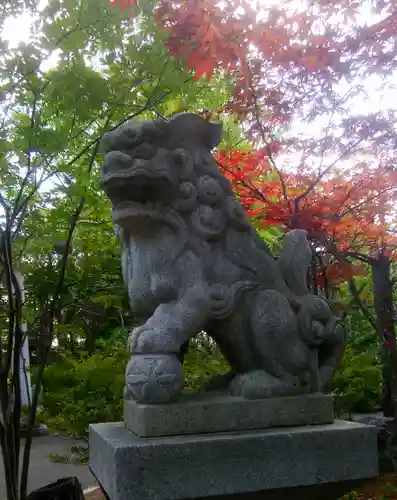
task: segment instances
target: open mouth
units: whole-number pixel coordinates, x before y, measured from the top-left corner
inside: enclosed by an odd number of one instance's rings
[[[102,186],[112,203],[113,207],[113,222],[119,224],[127,219],[133,218],[158,218],[161,207],[172,194],[172,183],[166,171],[163,173],[154,173],[147,171],[121,172],[110,174],[102,181]]]
[[[128,220],[132,223],[131,218],[143,218],[158,219],[160,215],[170,203],[178,185],[178,180],[170,167],[169,151],[157,151],[154,157],[152,151],[146,155],[144,151],[134,152],[134,156],[118,151],[112,151],[107,154],[102,165],[100,180],[101,188],[105,191],[113,206],[112,214],[114,223],[120,225]]]

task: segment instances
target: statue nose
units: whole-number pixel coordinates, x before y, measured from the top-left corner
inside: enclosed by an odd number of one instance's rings
[[[101,176],[119,172],[125,170],[127,170],[132,167],[134,161],[132,157],[129,155],[120,151],[110,151],[105,157],[102,166],[101,172]]]

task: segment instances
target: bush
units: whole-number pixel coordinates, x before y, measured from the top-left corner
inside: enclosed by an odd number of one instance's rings
[[[91,355],[83,355],[78,359],[66,354],[60,355],[57,361],[45,369],[42,402],[44,411],[42,416],[47,424],[59,430],[81,436],[86,434],[90,423],[117,421],[122,420],[123,406],[124,372],[129,355],[126,349],[124,335],[115,335],[105,342]],[[360,350],[351,344],[347,347],[341,366],[333,378],[332,391],[335,397],[336,412],[343,413],[376,411],[381,405],[381,367],[377,354],[378,348],[375,341],[372,345]],[[202,336],[192,342],[184,361],[185,391],[199,391],[207,381],[217,374],[228,372],[229,367],[217,348],[206,336]]]
[[[65,431],[76,436],[82,436],[86,434],[90,423],[101,422],[118,421],[122,420],[123,404],[124,373],[126,363],[129,357],[126,348],[118,343],[111,348],[106,348],[104,352],[98,351],[91,355],[77,360],[64,355],[53,364],[46,368],[44,376],[42,404],[43,408],[43,416],[47,424],[61,431]]]
[[[79,360],[64,354],[55,362],[45,369],[42,402],[43,412],[40,416],[50,427],[78,436],[86,435],[90,423],[118,421],[122,420],[123,408],[124,372],[129,355],[125,346],[125,340],[115,337],[105,343],[101,342],[101,348],[90,355],[82,356]],[[228,370],[228,366],[217,349],[210,344],[204,342],[192,343],[184,363],[185,383],[185,391],[198,390],[206,380],[217,374]]]
[[[345,413],[377,411],[381,407],[382,377],[381,365],[378,356],[378,349],[376,345],[370,347],[366,350],[362,352],[356,352],[350,344],[346,350],[340,367],[333,379],[332,386],[332,391],[335,397],[335,405],[338,412]]]
[[[199,391],[212,377],[229,371],[229,365],[225,360],[217,347],[210,343],[201,341],[196,343],[192,342],[184,361],[185,390],[190,392],[195,391]]]

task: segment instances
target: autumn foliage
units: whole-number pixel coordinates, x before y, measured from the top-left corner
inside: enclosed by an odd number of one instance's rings
[[[136,0],[110,0],[111,7],[112,6],[119,6],[119,7],[121,11],[128,10],[135,6],[137,2]]]
[[[156,13],[157,24],[167,32],[166,44],[171,54],[186,61],[188,68],[194,70],[196,79],[204,76],[209,79],[215,70],[231,72],[235,77],[235,90],[232,100],[228,103],[229,109],[245,117],[261,114],[261,109],[266,109],[266,122],[274,123],[288,121],[296,108],[302,106],[312,95],[313,86],[317,86],[316,104],[325,104],[334,93],[333,85],[344,77],[354,74],[366,74],[388,72],[395,66],[397,23],[397,8],[394,1],[376,2],[370,13],[380,20],[370,25],[360,24],[359,19],[366,13],[360,8],[363,2],[341,0],[337,1],[318,0],[310,3],[289,1],[283,2],[281,6],[272,2],[260,2],[260,8],[254,8],[252,2],[241,0],[227,0],[223,2],[216,0],[160,0]],[[364,68],[363,59],[370,63]]]
[[[366,3],[353,0],[318,0],[309,3],[290,1],[283,2],[280,8],[276,2],[260,2],[260,9],[253,7],[253,2],[246,0],[159,0],[154,15],[160,30],[165,33],[165,44],[170,54],[185,61],[188,69],[195,71],[195,80],[203,77],[210,79],[215,70],[225,71],[234,75],[235,87],[233,98],[228,105],[229,109],[242,116],[258,113],[259,107],[266,110],[266,121],[276,122],[289,120],[296,109],[311,100],[316,85],[316,105],[325,104],[334,93],[333,85],[345,77],[388,73],[396,67],[395,55],[397,50],[397,6],[394,1],[371,2],[370,19],[379,19],[369,25],[359,20],[369,12]],[[136,0],[111,0],[111,4],[125,8],[136,5]]]
[[[396,115],[392,108],[383,112],[358,114],[351,109],[356,95],[363,95],[362,81],[375,75],[380,79],[392,74],[397,65],[397,4],[391,0],[379,2],[358,2],[354,0],[316,0],[311,3],[288,1],[282,3],[260,2],[260,8],[247,0],[159,0],[154,15],[169,54],[184,61],[187,70],[192,70],[196,81],[201,78],[211,79],[215,71],[233,76],[234,88],[231,97],[218,112],[231,115],[242,122],[253,147],[251,151],[228,150],[217,152],[217,159],[248,211],[259,227],[279,226],[286,230],[297,228],[307,229],[314,244],[328,252],[345,256],[357,253],[392,252],[397,245],[392,229],[392,216],[396,198],[397,172],[394,152],[397,148]],[[287,127],[297,119],[305,124],[327,116],[327,122],[319,137],[290,136],[281,142],[274,139],[274,129],[281,125]],[[334,260],[332,273],[336,282],[362,271],[362,267],[342,260]],[[112,0],[125,8],[137,3],[133,0]],[[337,123],[331,121],[335,114],[339,116]],[[347,89],[339,89],[342,81]]]
[[[325,245],[332,238],[332,244],[344,251],[355,251],[363,246],[394,245],[395,241],[385,230],[387,226],[381,218],[382,213],[392,209],[397,182],[397,171],[380,168],[369,170],[367,164],[355,165],[355,177],[347,181],[342,175],[333,175],[323,180],[317,180],[312,176],[277,172],[269,159],[268,149],[254,152],[242,152],[235,150],[217,153],[218,162],[233,185],[250,215],[259,219],[261,226],[282,226],[287,229],[302,228],[307,229],[312,239]]]

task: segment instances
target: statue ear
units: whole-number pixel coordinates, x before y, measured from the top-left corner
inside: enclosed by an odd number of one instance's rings
[[[208,142],[210,146],[210,149],[217,147],[220,143],[222,139],[222,124],[218,124],[208,123],[208,133],[207,138],[208,136]]]

